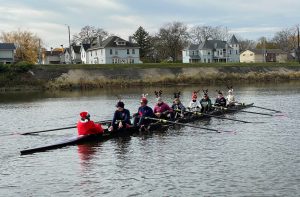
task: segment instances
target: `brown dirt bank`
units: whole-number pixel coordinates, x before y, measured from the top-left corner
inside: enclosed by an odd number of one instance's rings
[[[66,89],[81,88],[85,89],[94,88],[100,88],[112,86],[118,86],[122,87],[126,86],[145,85],[189,84],[196,83],[204,84],[244,82],[271,82],[297,80],[300,79],[300,65],[281,65],[272,66],[268,65],[264,66],[260,65],[253,65],[249,66],[239,65],[230,66],[226,65],[222,66],[204,66],[194,67],[190,66],[158,67],[126,67],[122,68],[122,64],[118,67],[101,67],[97,68],[93,67],[86,67],[77,68],[67,66],[45,67],[37,67],[32,69],[27,73],[20,74],[18,83],[15,85],[25,85],[43,89]],[[1,83],[2,88],[6,87],[6,84]],[[15,83],[11,83],[12,87]]]

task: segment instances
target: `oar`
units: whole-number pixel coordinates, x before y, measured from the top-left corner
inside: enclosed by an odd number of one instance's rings
[[[196,113],[198,115],[203,115],[216,118],[230,120],[239,122],[248,123],[253,123],[251,122],[241,120],[228,118],[214,115],[209,114],[205,113],[195,112],[186,111],[184,112],[192,113]]]
[[[53,131],[64,130],[75,128],[78,126],[74,125],[76,126],[71,126],[59,128],[44,130],[37,131],[31,132],[27,132],[19,134],[21,135],[28,135],[47,132]],[[113,120],[102,120],[104,121],[95,122],[98,123],[106,123],[111,121]]]
[[[269,116],[275,116],[273,114],[269,114],[265,113],[254,112],[242,110],[236,109],[232,109],[224,107],[212,106],[215,108],[219,108],[223,110],[237,111],[240,112],[249,113],[262,115]]]
[[[257,106],[252,105],[251,107],[253,107],[266,110],[272,111],[278,113],[283,113],[280,111],[276,110],[263,107]]]
[[[179,125],[191,127],[196,128],[207,130],[214,131],[219,133],[223,132],[221,131],[216,129],[206,128],[208,127],[203,127],[195,125],[183,123],[176,122],[163,119],[153,118],[149,117],[145,117],[145,119],[155,120],[158,121],[166,123],[170,123]],[[231,131],[223,131],[226,132],[233,132]]]

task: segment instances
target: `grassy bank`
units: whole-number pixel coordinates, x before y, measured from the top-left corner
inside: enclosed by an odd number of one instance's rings
[[[178,84],[195,84],[195,83],[208,85],[210,84],[235,83],[272,82],[296,80],[300,79],[300,63],[219,63],[199,64],[165,63],[158,64],[133,64],[87,65],[83,64],[69,65],[25,65],[13,66],[0,70],[0,88],[4,89],[15,89],[21,87],[31,87],[34,89],[82,89],[101,88],[115,86],[121,87],[132,86],[138,86]]]

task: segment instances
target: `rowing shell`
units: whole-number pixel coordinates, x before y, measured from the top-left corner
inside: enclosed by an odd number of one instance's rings
[[[105,129],[103,134],[94,134],[78,136],[72,137],[63,141],[45,146],[37,147],[35,148],[27,149],[20,151],[21,156],[22,155],[31,154],[38,152],[48,151],[49,150],[61,148],[66,146],[80,144],[87,142],[94,141],[105,141],[110,139],[119,137],[130,136],[136,133],[142,132],[163,131],[167,130],[170,126],[173,126],[173,124],[166,124],[161,122],[157,122],[157,123],[150,124],[147,128],[133,127],[122,129],[116,132],[111,132],[106,129]],[[222,115],[222,114],[238,112],[238,110],[241,110],[252,106],[253,104],[253,103],[246,105],[241,105],[235,106],[229,109],[234,109],[234,111],[230,110],[227,108],[213,111],[209,114],[214,115]],[[189,118],[178,119],[179,122],[185,122],[183,123],[192,122],[198,120],[210,118],[209,116],[196,114],[194,115],[187,117]]]

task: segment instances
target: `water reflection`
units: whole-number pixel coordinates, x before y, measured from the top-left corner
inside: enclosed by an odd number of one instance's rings
[[[101,148],[102,142],[97,142],[93,141],[95,142],[87,142],[83,144],[78,144],[77,147],[78,154],[81,162],[80,162],[82,166],[87,167],[86,164],[87,166],[94,157],[96,153],[101,151]]]

